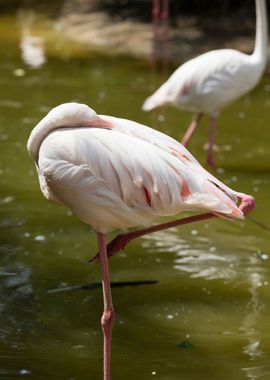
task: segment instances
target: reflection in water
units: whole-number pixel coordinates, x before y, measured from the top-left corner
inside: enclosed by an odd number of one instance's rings
[[[177,257],[174,261],[173,269],[189,273],[191,278],[204,278],[208,280],[221,279],[231,280],[237,277],[238,271],[238,256],[226,254],[226,256],[221,255],[220,252],[216,253],[216,246],[210,246],[210,243],[208,239],[197,235],[197,230],[192,230],[190,234],[194,236],[192,242],[181,239],[177,234],[178,233],[177,229],[172,229],[146,236],[144,246],[157,252],[174,252]],[[202,250],[202,245],[209,247]],[[149,245],[147,239],[150,243]]]
[[[3,289],[11,289],[14,294],[22,295],[23,294],[32,294],[32,286],[30,282],[31,272],[32,272],[30,268],[25,266],[20,263],[15,263],[12,268],[8,267],[4,267],[0,268],[0,279],[2,276],[2,283]]]
[[[45,55],[44,52],[44,42],[42,38],[37,36],[32,36],[24,34],[22,37],[20,45],[22,55],[21,55],[24,62],[26,64],[32,68],[38,68],[42,66],[46,61]]]
[[[21,40],[20,44],[21,54],[22,59],[25,64],[32,68],[40,68],[46,61],[44,45],[44,39],[41,37],[32,35],[31,30],[31,26],[33,22],[34,18],[34,13],[25,14],[23,11],[20,16],[21,26]]]
[[[32,269],[18,261],[11,263],[7,259],[8,263],[0,267],[0,297],[2,301],[0,304],[0,364],[0,378],[16,378],[22,376],[31,375],[31,371],[23,367],[20,369],[21,356],[25,349],[26,341],[33,332],[33,317],[32,313],[33,291],[31,281]]]
[[[261,365],[263,366],[258,366],[247,368],[243,368],[243,370],[246,374],[248,379],[252,379],[253,380],[258,379],[262,377],[264,377],[264,379],[268,379],[264,376],[269,375],[270,375],[270,365]]]
[[[0,186],[2,190],[0,224],[1,233],[0,254],[0,379],[17,379],[23,376],[37,380],[52,379],[99,379],[97,361],[101,356],[101,334],[98,320],[101,306],[99,290],[88,293],[74,291],[51,294],[46,291],[68,282],[75,285],[100,280],[99,266],[86,266],[90,250],[95,248],[94,242],[89,240],[88,226],[77,226],[76,220],[64,218],[65,210],[44,206],[25,146],[29,131],[41,114],[47,113],[52,105],[67,100],[91,101],[103,112],[117,114],[122,117],[130,115],[149,125],[150,118],[138,112],[150,79],[147,63],[127,58],[101,55],[80,48],[61,39],[52,39],[43,28],[46,47],[53,49],[55,55],[51,64],[42,66],[42,70],[29,70],[19,56],[18,35],[14,18],[0,21],[1,57],[0,64],[1,93],[0,136],[1,143]],[[197,225],[187,228],[179,229],[147,237],[143,242],[147,248],[130,257],[121,256],[111,261],[114,281],[151,278],[161,280],[160,285],[150,287],[114,289],[118,315],[113,344],[114,360],[114,376],[117,380],[153,377],[174,380],[223,379],[227,376],[232,380],[269,380],[269,294],[263,288],[255,287],[260,308],[253,323],[254,334],[239,330],[240,326],[249,326],[245,321],[255,310],[251,302],[252,272],[269,281],[270,247],[267,233],[247,222],[244,230],[239,221],[239,228],[229,224],[215,228],[216,233],[213,237],[213,229]],[[266,108],[267,95],[260,85],[252,95],[252,111],[248,113],[241,100],[223,115],[224,135],[231,145],[220,145],[220,167],[217,173],[228,182],[237,181],[237,189],[255,189],[258,207],[254,216],[266,221],[269,210],[269,173],[270,151],[265,138],[270,107]],[[167,111],[168,133],[178,138],[188,120],[188,115]],[[239,123],[239,109],[243,109],[247,116],[237,140],[234,135]],[[34,26],[39,26],[35,19],[24,35],[36,35]],[[259,258],[247,253],[256,252],[258,244],[262,250]],[[194,142],[194,152],[201,144],[199,135],[198,143]],[[231,149],[231,153],[223,160],[222,155]],[[141,248],[141,240],[133,245]],[[26,92],[35,96],[25,97]],[[163,80],[158,72],[158,81]],[[54,78],[49,85],[48,78]],[[132,246],[127,251],[132,253]]]
[[[261,337],[260,332],[257,327],[259,322],[258,320],[265,305],[260,301],[259,297],[258,290],[261,287],[265,280],[263,274],[254,272],[250,274],[249,278],[250,284],[249,291],[251,295],[251,298],[248,305],[247,304],[248,313],[244,319],[243,324],[240,328],[248,339],[248,343],[243,348],[243,353],[249,357],[250,361],[253,361],[253,366],[242,368],[243,372],[246,374],[248,379],[255,380],[270,373],[270,366],[268,365],[254,366],[254,361],[266,356],[261,346]]]
[[[261,342],[262,339],[259,327],[259,318],[262,316],[265,305],[259,298],[259,290],[263,285],[267,285],[267,281],[262,266],[262,262],[268,259],[267,255],[260,255],[249,257],[244,265],[238,255],[222,255],[219,251],[216,255],[216,247],[210,245],[210,241],[198,235],[197,231],[190,231],[194,238],[191,243],[180,238],[177,229],[170,229],[172,230],[162,231],[145,237],[144,245],[147,250],[158,252],[174,252],[178,258],[174,259],[173,269],[189,273],[191,278],[203,278],[207,280],[222,279],[228,281],[233,281],[239,284],[248,280],[249,286],[250,299],[247,305],[247,313],[240,328],[248,342],[243,348],[243,352],[254,365],[242,368],[248,379],[255,380],[270,374],[270,364],[265,364],[254,366],[255,362],[258,364],[268,355],[263,350]]]
[[[243,352],[250,357],[251,361],[255,359],[262,354],[260,347],[260,338],[259,333],[256,329],[256,323],[261,310],[262,310],[263,306],[259,299],[258,292],[258,288],[261,287],[263,280],[263,275],[256,273],[251,273],[250,278],[249,276],[250,285],[249,289],[251,296],[250,302],[247,306],[248,311],[249,311],[244,320],[241,329],[248,338],[248,344],[243,348]]]
[[[0,325],[0,336],[2,344],[6,342],[10,344],[20,338],[21,326],[25,326],[25,321],[29,313],[31,313],[27,306],[33,297],[33,290],[31,280],[32,270],[30,267],[26,266],[19,262],[14,262],[14,263],[0,266],[0,296],[3,301],[0,305],[1,324]],[[18,316],[22,313],[23,318]]]

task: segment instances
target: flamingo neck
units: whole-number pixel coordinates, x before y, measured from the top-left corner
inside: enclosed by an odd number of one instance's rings
[[[27,147],[27,148],[32,159],[38,164],[39,150],[42,143],[49,134],[55,130],[60,128],[64,128],[66,126],[63,124],[58,124],[56,121],[55,123],[50,121],[51,120],[42,120],[32,131],[28,140]]]
[[[28,140],[27,148],[33,160],[37,163],[38,161],[39,150],[42,143],[47,136],[53,131],[60,128],[68,128],[85,127],[92,126],[93,122],[97,122],[94,124],[103,124],[96,121],[99,120],[98,116],[95,111],[91,109],[87,106],[83,104],[79,104],[70,102],[72,103],[66,103],[52,109],[37,125],[32,131]]]
[[[264,69],[266,65],[267,59],[268,36],[268,29],[267,16],[266,1],[264,0],[256,0],[256,31],[255,48],[253,53],[253,57],[257,59],[255,60],[260,63]]]

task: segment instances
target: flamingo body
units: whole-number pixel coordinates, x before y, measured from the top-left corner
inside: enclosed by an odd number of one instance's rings
[[[99,115],[85,105],[70,103],[57,107],[46,116],[32,132],[28,146],[37,165],[41,189],[46,198],[66,204],[84,222],[91,225],[97,231],[105,233],[113,229],[122,229],[149,224],[160,216],[174,215],[183,211],[205,209],[213,212],[230,216],[242,217],[242,212],[236,207],[237,193],[229,189],[201,167],[192,155],[179,143],[173,139],[148,127],[128,120]],[[33,143],[40,136],[38,155],[32,148]],[[49,126],[50,133],[43,135],[36,132],[45,130]]]
[[[221,49],[208,52],[197,57],[181,65],[159,89],[150,97],[144,102],[143,109],[149,111],[159,106],[166,104],[171,104],[182,109],[194,112],[203,113],[217,113],[230,103],[256,86],[260,79],[265,67],[265,62],[258,62],[257,58],[232,49]]]
[[[86,105],[74,103],[67,103],[59,106],[50,111],[33,130],[28,141],[28,150],[36,165],[42,192],[48,200],[65,204],[84,222],[92,226],[96,232],[99,249],[98,257],[101,265],[104,307],[101,323],[104,337],[104,380],[110,380],[110,361],[111,339],[114,317],[108,262],[108,257],[114,255],[131,240],[144,234],[217,216],[241,218],[255,207],[254,199],[250,196],[236,192],[224,185],[204,169],[182,145],[173,139],[146,126],[124,119],[100,115]],[[199,210],[208,209],[208,213],[169,222],[119,235],[107,245],[106,233],[114,229],[124,230],[128,228],[148,225],[161,216],[174,215],[186,210]],[[237,205],[239,199],[241,204]]]
[[[202,115],[205,113],[211,113],[211,122],[208,153],[207,161],[210,166],[215,166],[213,155],[213,146],[215,141],[216,121],[218,113],[226,106],[238,98],[252,90],[258,83],[264,71],[267,61],[267,13],[265,0],[256,0],[256,35],[255,48],[253,54],[249,55],[232,49],[223,49],[210,51],[188,61],[179,67],[160,88],[159,88],[143,103],[143,111],[149,111],[157,107],[169,104],[185,110],[194,112],[197,114],[182,139],[183,145],[187,145],[198,125]]]

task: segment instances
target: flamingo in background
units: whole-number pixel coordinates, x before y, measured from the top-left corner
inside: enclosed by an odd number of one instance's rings
[[[188,111],[196,112],[196,114],[185,134],[182,140],[182,144],[186,146],[197,127],[201,118],[204,113],[210,113],[211,117],[207,163],[214,168],[213,145],[215,140],[217,116],[222,109],[230,103],[249,91],[257,85],[264,71],[267,60],[267,13],[265,0],[256,0],[256,35],[255,48],[253,54],[248,55],[238,51],[230,49],[213,50],[188,61],[179,67],[161,87],[157,89],[155,93],[146,100],[143,105],[143,111],[149,111],[155,108],[166,104],[170,104]]]
[[[109,116],[99,115],[85,104],[65,103],[51,110],[32,131],[27,146],[30,155],[35,162],[42,192],[48,200],[65,204],[76,214],[81,221],[92,226],[96,233],[98,244],[98,254],[94,257],[101,265],[104,305],[104,309],[101,321],[104,337],[104,380],[110,380],[110,353],[113,322],[115,317],[112,300],[108,262],[108,257],[115,254],[131,240],[142,235],[171,227],[219,216],[227,218],[242,218],[254,208],[255,204],[253,197],[232,190],[202,168],[192,155],[179,143],[168,136],[150,128],[132,121]],[[206,209],[206,213],[148,227],[154,221],[162,216],[172,216],[188,210],[195,211]],[[118,235],[107,246],[106,235],[109,231],[117,229],[123,230],[140,226],[144,228]]]

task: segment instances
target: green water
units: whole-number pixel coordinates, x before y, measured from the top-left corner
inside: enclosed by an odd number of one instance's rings
[[[0,22],[0,203],[1,249],[0,264],[0,379],[30,378],[34,379],[97,380],[102,378],[102,335],[100,327],[100,318],[102,310],[102,294],[100,289],[55,292],[51,290],[100,281],[100,270],[97,264],[88,265],[88,260],[96,251],[96,241],[90,229],[79,221],[64,207],[49,204],[41,194],[33,165],[26,152],[26,142],[32,128],[52,106],[68,101],[86,102],[99,113],[127,117],[160,129],[177,138],[182,134],[190,119],[190,114],[171,109],[148,115],[140,110],[143,100],[164,77],[160,72],[153,78],[148,62],[125,57],[106,56],[69,44],[61,39],[59,34],[37,30],[45,39],[47,61],[40,69],[31,69],[22,62],[19,49],[20,29],[15,19],[1,17]],[[270,379],[270,252],[269,233],[249,221],[232,223],[222,220],[212,220],[148,236],[129,245],[125,251],[110,261],[111,279],[117,281],[158,280],[157,284],[112,289],[117,317],[113,333],[112,362],[112,380],[154,379],[163,380],[215,380]],[[270,110],[270,77],[266,76],[254,91],[225,110],[219,120],[217,161],[219,178],[235,189],[256,195],[257,207],[253,216],[270,226],[269,184],[270,180],[269,122]],[[189,147],[201,163],[205,161],[204,145],[208,126],[206,117]]]

